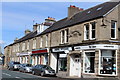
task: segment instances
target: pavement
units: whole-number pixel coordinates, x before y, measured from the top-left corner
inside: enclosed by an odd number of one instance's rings
[[[104,78],[87,78],[81,77],[82,78],[75,77],[70,77],[68,76],[64,77],[66,76],[61,77],[63,76],[51,77],[42,77],[38,75],[33,75],[29,73],[24,73],[17,71],[12,71],[8,70],[4,67],[0,67],[0,71],[2,72],[1,76],[2,75],[1,79],[2,77],[2,80],[120,80],[120,79],[111,77],[112,78],[106,78],[108,77]]]

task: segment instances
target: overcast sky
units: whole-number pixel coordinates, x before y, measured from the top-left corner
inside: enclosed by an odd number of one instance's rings
[[[69,5],[74,5],[81,8],[86,9],[94,6],[103,2],[2,2],[2,26],[1,28],[0,26],[0,31],[2,27],[2,38],[0,36],[0,43],[4,43],[4,47],[5,46],[13,42],[16,37],[19,38],[20,38],[25,35],[24,34],[25,29],[29,29],[32,30],[33,21],[34,19],[35,23],[41,23],[45,21],[43,20],[49,16],[50,17],[56,18],[54,19],[59,20],[66,17],[67,15],[67,7],[71,6]],[[0,16],[1,18],[1,14]]]

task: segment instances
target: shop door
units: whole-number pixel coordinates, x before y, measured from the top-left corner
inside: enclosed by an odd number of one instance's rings
[[[81,75],[81,69],[80,58],[75,58],[74,61],[74,76],[80,77]]]

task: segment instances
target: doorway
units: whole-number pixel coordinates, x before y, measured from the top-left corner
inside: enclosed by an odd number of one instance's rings
[[[70,64],[70,76],[74,76],[81,77],[81,62],[80,55],[71,55]]]

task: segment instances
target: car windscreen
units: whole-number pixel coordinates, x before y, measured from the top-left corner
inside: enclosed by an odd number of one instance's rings
[[[14,64],[20,64],[20,62],[14,62]]]
[[[32,65],[30,64],[26,64],[27,67],[32,67]]]
[[[41,68],[44,68],[48,70],[52,70],[52,68],[50,66],[46,65],[45,65]]]

